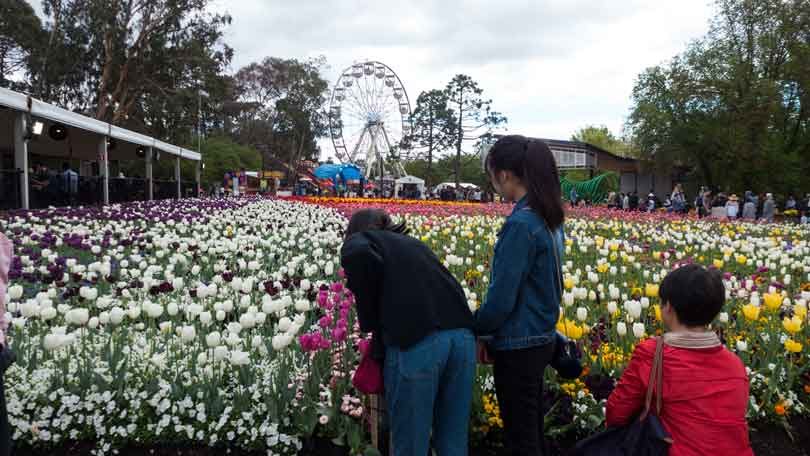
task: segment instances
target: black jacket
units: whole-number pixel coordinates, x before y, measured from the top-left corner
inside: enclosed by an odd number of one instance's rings
[[[381,230],[373,230],[355,234],[344,243],[341,252],[341,262],[347,277],[347,286],[355,294],[359,323],[362,331],[375,333],[386,346],[394,346],[405,349],[415,344],[434,331],[473,327],[473,318],[461,285],[441,263],[432,251],[420,241],[409,236]]]

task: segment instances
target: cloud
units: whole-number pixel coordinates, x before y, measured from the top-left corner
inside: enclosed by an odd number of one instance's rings
[[[684,49],[688,42],[705,34],[712,11],[709,0],[471,0],[414,0],[401,2],[348,0],[216,0],[213,10],[229,12],[234,19],[225,39],[235,50],[234,69],[267,56],[304,58],[325,55],[330,65],[325,75],[333,82],[351,63],[368,59],[382,61],[394,69],[404,83],[413,102],[421,91],[442,87],[457,73],[472,75],[493,102],[493,107],[509,117],[509,131],[529,135],[565,139],[580,127],[590,124],[604,124],[619,134],[628,111],[634,78],[646,68],[665,61]],[[331,142],[322,142],[322,150],[332,156]]]

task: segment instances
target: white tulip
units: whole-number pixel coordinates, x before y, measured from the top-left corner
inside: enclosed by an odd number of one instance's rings
[[[649,298],[645,296],[640,298],[640,304],[643,309],[645,309],[649,308],[650,304],[650,302]]]
[[[728,323],[729,319],[729,316],[727,312],[721,312],[718,317],[719,322],[724,323],[722,324]]]
[[[196,330],[194,326],[187,325],[182,327],[181,332],[181,341],[185,343],[189,343],[193,341],[196,337]]]
[[[232,365],[239,366],[243,366],[249,364],[250,360],[249,353],[242,351],[234,350],[230,355],[230,361]]]
[[[179,309],[178,305],[174,302],[172,302],[167,305],[166,310],[169,316],[175,316],[179,313]]]
[[[116,306],[112,308],[109,314],[110,323],[114,325],[118,325],[122,323],[124,318],[126,314],[121,308]]]
[[[231,346],[235,346],[239,345],[242,341],[240,337],[237,334],[233,333],[229,333],[228,337],[225,340],[226,343]]]
[[[141,313],[141,311],[140,307],[131,307],[127,309],[127,313],[128,317],[132,320],[134,320],[138,319]]]
[[[43,321],[47,321],[52,319],[56,317],[57,316],[57,312],[55,308],[51,307],[49,307],[42,309],[40,313],[40,317]]]
[[[229,313],[233,311],[234,307],[233,301],[231,300],[227,300],[222,303],[222,308],[224,311]]]
[[[220,345],[216,347],[215,347],[213,352],[214,358],[217,361],[222,361],[229,357],[229,351],[227,347]]]
[[[147,301],[143,303],[143,308],[148,317],[155,319],[159,317],[163,314],[164,308],[159,304],[154,303]]]
[[[580,321],[584,321],[587,319],[588,313],[587,309],[583,307],[578,307],[576,313],[577,319]]]
[[[24,318],[30,318],[38,316],[40,311],[39,305],[37,301],[32,299],[27,301],[23,303],[18,306],[21,313]]]
[[[172,322],[168,321],[164,321],[159,324],[159,328],[161,333],[166,334],[170,334],[172,331]]]
[[[302,279],[300,285],[300,289],[304,291],[307,291],[311,289],[311,282],[307,279]]]
[[[618,306],[616,302],[617,301],[609,301],[607,305],[608,312],[611,314],[615,314],[618,310]]]
[[[91,317],[88,322],[87,326],[92,329],[95,329],[99,327],[100,321],[99,317]]]
[[[215,317],[217,321],[224,321],[226,318],[226,313],[222,310],[217,310],[216,313]]]
[[[644,336],[645,332],[645,327],[643,323],[634,323],[632,328],[634,336],[637,338],[641,338]]]
[[[210,325],[213,319],[213,317],[210,311],[204,311],[199,314],[199,319],[202,325],[206,326]]]
[[[262,325],[265,323],[267,315],[265,313],[261,312],[256,312],[254,315],[256,325]]]
[[[621,336],[625,336],[627,333],[627,327],[625,323],[623,322],[618,322],[616,327],[618,335]]]
[[[277,327],[277,329],[281,332],[285,332],[289,329],[292,324],[292,321],[287,317],[282,317],[279,321]]]
[[[627,311],[631,318],[635,319],[639,319],[642,311],[642,307],[640,301],[631,300],[625,302],[624,306],[626,311]]]
[[[572,293],[566,292],[564,293],[563,294],[563,303],[565,307],[569,307],[573,305],[574,303],[574,294]]]
[[[239,334],[243,328],[241,324],[236,322],[232,322],[227,325],[228,332],[231,333],[235,334]]]
[[[240,308],[244,309],[248,307],[252,304],[251,296],[247,295],[243,295],[240,299],[239,306]]]
[[[743,340],[740,340],[736,342],[736,348],[738,352],[743,352],[747,351],[747,342]]]
[[[86,324],[89,320],[89,310],[85,308],[75,308],[67,312],[65,316],[65,321],[73,325],[78,326],[82,326]]]
[[[240,316],[239,320],[239,324],[244,328],[245,328],[249,329],[254,327],[256,323],[253,314],[249,313],[245,313]]]
[[[206,335],[206,343],[209,348],[213,348],[219,346],[221,339],[220,333],[216,331],[214,331]]]
[[[256,349],[264,345],[262,337],[258,335],[254,335],[251,342],[251,346],[255,349]]]

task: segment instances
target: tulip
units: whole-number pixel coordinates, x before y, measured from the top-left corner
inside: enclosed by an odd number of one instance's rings
[[[218,347],[221,341],[220,333],[216,331],[214,331],[208,334],[207,334],[205,338],[207,346],[210,348]]]
[[[214,358],[217,361],[222,361],[229,357],[229,351],[227,347],[220,345],[216,347],[215,347],[213,352]]]
[[[634,337],[638,338],[638,339],[642,338],[645,334],[645,327],[643,323],[634,323],[632,328]]]
[[[616,326],[617,332],[619,336],[625,336],[627,333],[627,327],[625,323],[623,322],[618,322]]]
[[[748,343],[742,340],[738,340],[736,344],[736,348],[738,352],[746,352],[748,348],[747,344]]]
[[[82,326],[86,324],[89,319],[89,313],[88,309],[84,308],[75,308],[67,312],[65,316],[65,321],[75,326]]]
[[[232,365],[238,366],[242,366],[246,365],[250,362],[250,358],[249,353],[243,351],[235,350],[230,353],[230,361]]]
[[[181,341],[185,343],[189,343],[193,341],[196,337],[196,330],[194,326],[187,325],[189,326],[183,326],[181,330]]]
[[[587,318],[588,313],[587,309],[583,307],[578,307],[576,313],[577,319],[580,321],[585,321]]]
[[[113,307],[109,313],[110,323],[117,326],[122,323],[124,318],[126,314],[122,308],[115,306],[117,307]]]

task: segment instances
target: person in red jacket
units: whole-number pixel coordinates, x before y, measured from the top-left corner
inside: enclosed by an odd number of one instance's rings
[[[747,404],[749,399],[749,386],[745,368],[741,360],[724,346],[709,326],[725,304],[725,290],[719,272],[696,265],[687,265],[672,271],[663,281],[659,290],[662,305],[661,316],[667,331],[664,335],[662,410],[659,418],[673,439],[669,456],[723,455],[728,456],[752,456],[746,419]],[[628,365],[607,402],[606,419],[608,427],[627,425],[642,411],[656,348],[656,338],[650,338],[637,346]]]

